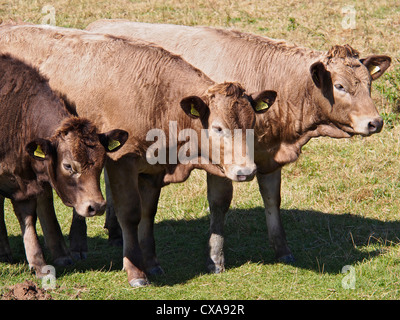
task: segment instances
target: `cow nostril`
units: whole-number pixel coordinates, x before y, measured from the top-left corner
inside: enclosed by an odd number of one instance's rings
[[[377,119],[377,120],[370,121],[368,124],[368,129],[369,133],[376,133],[380,132],[383,126],[383,121],[381,119]]]
[[[87,212],[89,216],[101,215],[105,212],[106,206],[106,201],[103,201],[99,202],[93,202],[89,204],[87,208]]]
[[[91,205],[89,205],[87,210],[88,210],[89,215],[94,215],[96,211],[94,207]]]
[[[369,132],[375,132],[376,130],[376,126],[373,122],[369,122],[368,124],[368,128]]]

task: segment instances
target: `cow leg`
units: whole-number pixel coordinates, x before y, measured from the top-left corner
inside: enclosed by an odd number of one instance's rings
[[[36,231],[36,222],[37,218],[36,213],[36,199],[29,199],[31,200],[19,201],[12,201],[15,213],[18,219],[21,228],[25,250],[26,255],[29,265],[30,269],[35,270],[37,278],[41,278],[45,275],[41,271],[46,264]]]
[[[87,258],[88,247],[87,240],[87,228],[86,221],[85,217],[81,216],[76,213],[75,209],[73,209],[73,214],[71,226],[69,235],[70,247],[71,253],[74,259],[78,260],[82,259],[83,260]]]
[[[140,175],[139,180],[139,186],[141,198],[141,205],[142,211],[141,220],[139,226],[139,239],[147,274],[152,275],[158,275],[165,274],[159,263],[156,254],[156,248],[154,234],[154,219],[157,211],[157,207],[161,190],[161,183],[165,174],[160,175],[153,176],[145,175]]]
[[[281,198],[280,194],[281,180],[281,169],[269,174],[265,174],[257,173],[257,178],[260,192],[264,202],[266,219],[269,241],[275,253],[276,259],[281,262],[288,263],[294,262],[294,258],[288,246],[284,229],[282,223],[280,213],[280,206]]]
[[[138,233],[138,228],[141,218],[141,206],[140,195],[138,187],[138,174],[134,159],[125,157],[115,162],[109,159],[106,164],[107,168],[112,195],[114,202],[114,206],[117,217],[122,230],[123,240],[123,269],[127,272],[129,284],[133,287],[138,287],[146,285],[149,283],[145,274],[141,249],[139,244]]]
[[[12,262],[12,257],[11,250],[8,239],[7,231],[4,218],[4,202],[5,198],[4,197],[0,195],[0,262]]]
[[[66,244],[60,227],[55,213],[53,201],[53,194],[51,186],[47,183],[44,187],[44,191],[38,196],[37,201],[37,205],[36,210],[43,232],[46,245],[50,252],[53,258],[54,265],[64,266],[69,265],[73,263],[69,250]]]
[[[223,272],[225,270],[224,263],[224,254],[223,250],[224,242],[224,237],[223,232],[224,230],[225,216],[230,206],[231,200],[232,200],[233,190],[232,182],[228,179],[215,176],[207,173],[207,194],[210,210],[210,227],[209,250],[209,256],[207,260],[207,267],[210,272],[217,273]]]
[[[107,170],[105,168],[104,173],[107,205],[106,212],[105,227],[108,231],[109,239],[109,244],[112,246],[122,246],[122,232],[115,213],[112,196],[110,186]]]

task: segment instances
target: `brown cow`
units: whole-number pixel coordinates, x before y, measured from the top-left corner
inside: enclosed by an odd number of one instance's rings
[[[349,46],[335,46],[327,52],[320,52],[288,44],[284,41],[280,41],[238,31],[217,29],[208,27],[192,27],[173,25],[137,23],[124,20],[100,20],[88,26],[87,30],[122,36],[130,36],[153,42],[174,53],[179,54],[191,64],[199,68],[214,80],[239,81],[251,91],[256,91],[266,87],[279,92],[279,100],[267,112],[257,119],[255,130],[255,161],[257,165],[257,177],[261,194],[264,202],[269,238],[278,260],[290,263],[294,258],[287,244],[285,233],[280,219],[280,200],[281,166],[294,161],[299,157],[302,146],[314,137],[325,136],[336,138],[348,138],[356,134],[365,136],[380,132],[383,122],[376,109],[371,98],[371,82],[381,76],[390,65],[391,59],[383,55],[374,55],[359,60],[358,52]],[[219,272],[224,270],[223,240],[223,227],[225,214],[229,208],[232,197],[232,184],[221,178],[207,174],[208,198],[211,214],[211,234],[209,242],[210,249],[208,267],[211,271]],[[108,221],[108,227],[112,230],[117,229]]]
[[[258,112],[266,111],[265,105],[272,105],[276,92],[262,91],[248,96],[242,87],[235,83],[217,84],[181,58],[161,48],[139,40],[129,40],[77,30],[43,26],[26,25],[0,26],[0,50],[19,56],[40,69],[49,78],[51,87],[65,94],[76,106],[77,115],[89,118],[103,130],[117,124],[129,132],[129,137],[123,149],[112,154],[106,165],[117,216],[121,226],[124,240],[123,265],[128,275],[128,281],[133,287],[148,284],[145,271],[147,260],[143,261],[138,235],[138,225],[141,219],[141,213],[155,210],[165,172],[173,175],[178,166],[172,152],[167,154],[168,162],[149,165],[148,150],[154,145],[148,138],[149,130],[157,128],[167,136],[164,146],[181,151],[186,143],[186,136],[180,134],[186,128],[200,138],[203,129],[209,129],[205,139],[223,141],[219,147],[214,142],[197,144],[194,159],[186,165],[184,174],[174,175],[174,181],[184,181],[190,172],[187,168],[202,168],[214,174],[240,181],[252,178],[255,173],[255,165],[247,148],[245,130],[253,128],[256,120],[254,109]],[[241,153],[246,155],[244,164],[236,162],[224,162],[225,143],[231,139],[227,133],[235,129],[241,133]],[[174,131],[179,132],[178,141],[169,138]],[[220,150],[220,157],[216,159],[212,153]],[[203,150],[208,164],[202,161]]]
[[[12,261],[11,250],[8,242],[3,209],[4,197],[10,198],[21,227],[26,254],[30,268],[34,269],[38,277],[42,276],[42,268],[46,265],[36,232],[36,210],[46,198],[52,196],[51,185],[66,205],[74,207],[77,213],[86,217],[104,213],[106,203],[100,191],[100,177],[109,143],[118,141],[119,146],[112,151],[117,151],[124,143],[127,138],[127,131],[116,130],[100,135],[93,123],[86,119],[76,117],[69,113],[64,103],[50,88],[47,80],[39,74],[37,70],[8,55],[0,55],[0,61],[0,154],[0,202],[2,206],[0,213],[0,261]],[[46,231],[46,241],[57,263],[66,264],[71,261],[62,237]],[[54,216],[54,212],[42,210],[42,214],[49,213],[42,226],[45,231],[59,228]]]

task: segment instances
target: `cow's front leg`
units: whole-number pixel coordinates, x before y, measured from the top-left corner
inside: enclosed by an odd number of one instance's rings
[[[209,250],[209,256],[207,262],[207,267],[210,272],[217,273],[223,272],[225,270],[224,263],[224,253],[223,249],[224,243],[224,230],[225,216],[230,206],[233,193],[233,186],[230,180],[216,176],[207,173],[207,194],[210,210],[210,227]]]
[[[4,218],[4,203],[5,199],[4,197],[0,195],[0,262],[12,262],[12,255],[11,250],[8,239],[7,231]]]
[[[149,283],[145,274],[142,254],[138,238],[138,226],[141,219],[141,206],[140,195],[138,187],[138,173],[135,164],[135,159],[126,157],[116,161],[108,160],[106,164],[109,178],[110,186],[114,203],[115,212],[122,230],[123,242],[123,269],[127,272],[129,284],[133,287],[145,286]]]
[[[142,211],[141,220],[139,226],[139,236],[140,246],[142,251],[147,274],[152,275],[158,275],[165,274],[159,263],[156,254],[156,248],[154,234],[154,219],[157,211],[157,207],[161,189],[161,183],[163,180],[164,174],[159,175],[140,175],[139,180],[139,186],[141,198],[141,207]]]
[[[73,208],[73,215],[70,230],[69,237],[70,247],[71,253],[74,259],[78,260],[82,259],[83,260],[87,258],[88,249],[87,236],[87,229],[86,218],[80,215]]]
[[[264,201],[266,220],[270,244],[274,250],[276,259],[281,262],[288,263],[294,262],[294,258],[288,246],[284,229],[282,223],[280,213],[280,206],[281,198],[280,194],[281,182],[281,171],[280,169],[269,174],[265,174],[257,173],[257,178],[261,195]]]
[[[38,196],[36,210],[43,232],[46,245],[52,255],[54,264],[56,265],[63,266],[69,265],[73,263],[69,250],[66,244],[54,210],[53,196],[52,187],[47,183],[44,187],[44,191]]]
[[[36,213],[36,199],[29,199],[31,200],[19,201],[12,201],[15,213],[18,219],[21,228],[25,250],[26,255],[29,265],[30,269],[35,270],[37,278],[40,278],[44,276],[42,269],[46,264],[36,231],[36,222],[37,218]]]

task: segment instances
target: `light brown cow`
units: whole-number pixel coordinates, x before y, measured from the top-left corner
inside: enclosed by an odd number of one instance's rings
[[[255,173],[255,165],[246,144],[246,130],[253,128],[256,120],[254,109],[264,112],[262,105],[272,105],[277,92],[262,91],[252,95],[245,94],[244,90],[238,83],[227,83],[217,84],[181,58],[161,48],[139,40],[129,40],[77,30],[43,26],[26,25],[0,26],[0,50],[22,58],[40,69],[42,73],[49,77],[51,86],[64,94],[76,105],[77,115],[89,118],[102,130],[117,125],[129,132],[129,137],[123,149],[111,154],[106,165],[116,212],[121,225],[124,242],[123,255],[123,265],[128,275],[128,281],[133,286],[142,286],[148,283],[138,237],[138,224],[141,219],[141,213],[157,207],[157,198],[154,202],[154,193],[159,195],[165,171],[172,175],[178,167],[176,160],[171,162],[172,153],[167,153],[167,163],[149,164],[148,151],[155,143],[148,139],[149,130],[158,129],[168,137],[165,142],[166,148],[173,147],[179,151],[186,145],[186,135],[180,136],[181,130],[190,129],[200,138],[203,129],[209,129],[206,138],[209,143],[197,143],[196,152],[187,167],[205,169],[209,172],[238,181],[252,178]],[[235,129],[241,133],[241,153],[246,155],[244,163],[240,163],[233,159],[232,163],[224,161],[225,146],[229,146],[230,137],[226,133]],[[176,182],[187,178],[188,173],[173,176]],[[177,141],[170,137],[172,131],[179,133]],[[215,150],[221,151],[217,159],[212,155]],[[204,163],[201,158],[204,154],[209,163]],[[219,147],[213,140],[221,142]]]
[[[376,109],[371,98],[371,82],[381,76],[389,66],[391,61],[390,57],[383,55],[373,55],[361,60],[357,51],[348,46],[335,46],[327,52],[321,52],[295,46],[288,43],[238,31],[217,29],[208,27],[192,27],[173,25],[137,23],[124,20],[99,20],[88,26],[87,30],[122,36],[130,36],[153,42],[181,56],[216,81],[238,81],[244,84],[249,90],[256,91],[266,87],[279,92],[279,100],[267,112],[257,119],[256,128],[255,157],[259,187],[264,202],[269,238],[278,260],[290,263],[294,258],[287,244],[285,233],[280,219],[280,200],[281,166],[294,161],[299,157],[302,146],[312,138],[322,136],[337,138],[348,138],[356,134],[365,136],[380,132],[383,122]],[[223,240],[224,216],[228,209],[232,198],[232,184],[221,178],[207,174],[208,198],[211,214],[210,238],[209,243],[210,248],[208,266],[211,271],[219,272],[224,270]],[[113,226],[108,222],[109,229],[116,230]]]
[[[21,228],[27,258],[30,268],[35,270],[38,277],[42,277],[42,268],[46,265],[36,232],[36,208],[48,199],[52,200],[52,186],[65,204],[75,208],[77,213],[86,217],[104,213],[106,204],[100,190],[100,176],[108,150],[109,142],[118,143],[118,147],[112,150],[117,151],[127,139],[127,131],[115,130],[100,135],[91,121],[73,116],[67,109],[63,101],[51,90],[47,80],[39,74],[37,70],[8,55],[0,55],[0,205],[0,261],[11,261],[12,257],[4,221],[4,197],[10,198]],[[72,262],[53,212],[41,210],[42,214],[49,213],[43,220],[42,226],[45,231],[45,238],[56,264],[67,264]]]

